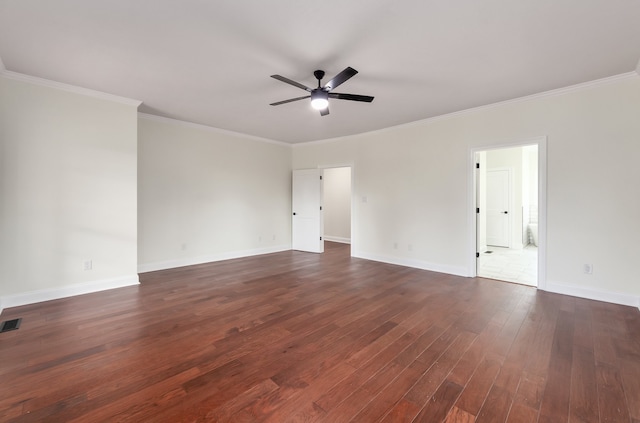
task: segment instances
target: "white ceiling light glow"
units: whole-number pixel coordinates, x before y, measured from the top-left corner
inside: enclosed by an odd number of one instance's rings
[[[322,90],[314,90],[311,94],[311,107],[317,110],[322,110],[328,108],[328,93]]]

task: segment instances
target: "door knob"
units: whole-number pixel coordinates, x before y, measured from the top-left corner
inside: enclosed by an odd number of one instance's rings
[[[503,214],[508,214],[508,211],[504,211]]]
[[[296,214],[296,212],[293,212],[294,217]]]

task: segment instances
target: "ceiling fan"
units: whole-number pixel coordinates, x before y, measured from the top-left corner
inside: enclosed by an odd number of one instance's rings
[[[332,92],[332,90],[345,82],[358,73],[354,68],[347,67],[328,82],[322,86],[320,81],[324,78],[325,72],[321,70],[314,71],[314,75],[318,82],[318,87],[313,89],[297,82],[280,75],[271,75],[271,77],[304,90],[310,93],[310,95],[298,97],[269,104],[275,106],[304,99],[311,98],[311,106],[315,109],[320,111],[321,116],[329,115],[328,98],[365,102],[372,102],[375,97],[354,94],[336,93]]]

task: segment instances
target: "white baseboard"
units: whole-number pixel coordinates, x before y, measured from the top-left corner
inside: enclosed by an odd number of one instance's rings
[[[464,267],[452,266],[432,263],[420,260],[375,254],[357,251],[359,252],[352,252],[352,256],[355,257],[375,261],[404,266],[414,268],[459,276],[468,277],[468,269]]]
[[[245,257],[279,252],[291,250],[291,245],[288,244],[249,250],[236,251],[193,257],[177,259],[159,262],[145,263],[138,265],[138,273],[142,273],[161,270],[200,264]]]
[[[547,280],[545,291],[572,296],[623,305],[636,307],[640,309],[640,296],[636,296],[632,295],[609,291],[598,290],[553,282]]]
[[[635,307],[640,308],[640,296],[637,296],[615,292],[598,290],[570,285],[563,284],[547,281],[546,286],[543,290],[550,292],[582,298]],[[436,264],[418,260],[360,252],[352,252],[352,256],[369,260],[415,268],[465,277],[469,277],[468,269],[461,267],[451,266]]]
[[[334,242],[338,243],[351,244],[351,239],[349,238],[340,237],[334,236],[324,235],[324,239],[325,241]]]
[[[85,283],[71,285],[54,288],[15,294],[0,297],[0,314],[4,308],[14,307],[46,301],[112,289],[135,285],[139,284],[138,274],[117,278],[93,281]]]

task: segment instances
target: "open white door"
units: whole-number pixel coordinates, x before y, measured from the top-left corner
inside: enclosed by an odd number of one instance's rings
[[[322,223],[322,169],[293,170],[292,209],[292,249],[302,251],[320,253],[324,252],[324,247]]]
[[[503,169],[495,170],[489,169],[487,173],[486,192],[487,196],[486,225],[486,235],[487,245],[503,247],[509,247],[510,231],[509,206],[510,186],[510,174],[509,170]]]

